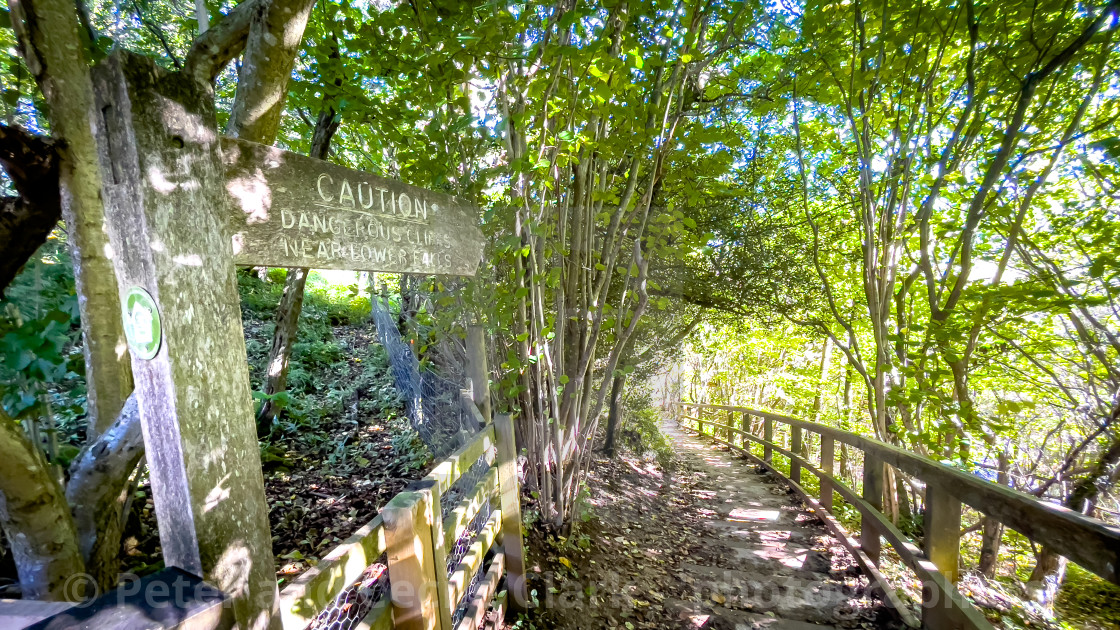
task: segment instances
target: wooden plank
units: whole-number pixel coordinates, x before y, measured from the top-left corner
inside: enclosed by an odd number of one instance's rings
[[[496,457],[496,451],[493,426],[486,426],[467,443],[462,446],[438,464],[425,478],[440,483],[442,488],[448,488],[458,480],[481,457],[485,456],[487,462],[492,464]]]
[[[373,564],[386,550],[385,536],[382,517],[378,515],[333,549],[314,567],[305,572],[286,586],[280,594],[280,613],[284,629],[292,630],[305,628],[314,618],[344,590],[358,580],[367,567]]]
[[[0,628],[15,630],[22,630],[42,620],[49,618],[65,611],[75,606],[75,602],[56,602],[33,600],[0,599]]]
[[[1114,584],[1120,584],[1120,528],[1052,503],[1042,501],[1008,487],[987,481],[966,472],[909,452],[902,448],[835,428],[745,406],[727,407],[790,425],[797,425],[874,455],[882,461],[926,482],[953,488],[956,496],[965,504],[997,520],[1034,541],[1052,547],[1061,555]]]
[[[434,563],[431,528],[433,518],[430,487],[436,482],[424,480],[394,497],[382,510],[386,539],[394,627],[398,630],[434,630],[439,627],[439,596],[437,592],[436,571],[444,571],[444,567],[436,567]]]
[[[877,510],[881,511],[883,503],[885,471],[883,464],[871,454],[865,453],[863,471],[863,486],[862,495],[866,502]],[[877,566],[880,561],[881,541],[877,526],[874,520],[861,519],[861,543],[866,554]]]
[[[953,583],[959,579],[959,554],[962,507],[960,502],[948,491],[939,487],[935,484],[926,484],[925,499],[926,509],[924,527],[925,552],[943,574]]]
[[[28,630],[133,630],[150,628],[164,630],[225,630],[234,627],[234,618],[226,595],[198,577],[178,568],[166,568],[154,574],[130,580],[90,602],[71,606],[65,610],[28,626]],[[4,625],[4,630],[14,630],[14,626]]]
[[[834,473],[835,461],[835,442],[832,437],[821,435],[821,469],[830,476]],[[820,484],[820,500],[822,505],[831,512],[833,505],[833,489],[830,481],[822,478]]]
[[[280,627],[275,614],[278,594],[266,498],[252,402],[224,191],[211,183],[222,180],[222,166],[212,90],[180,74],[163,71],[149,58],[119,50],[92,69],[98,112],[99,161],[109,180],[104,187],[107,229],[122,304],[164,562],[197,575],[234,596],[231,604],[238,623],[248,627]]]
[[[455,606],[454,601],[448,599],[448,575],[444,569],[449,547],[454,544],[455,538],[448,543],[443,521],[441,504],[443,494],[471,468],[482,456],[488,464],[492,464],[496,456],[496,448],[493,442],[494,431],[492,425],[483,423],[483,429],[469,441],[441,462],[425,479],[429,484],[433,516],[430,528],[431,534],[431,551],[433,558],[433,564],[436,568],[433,577],[438,600],[437,605],[440,629],[450,630],[452,626],[452,616]],[[463,402],[478,413],[472,400],[468,398]]]
[[[460,562],[451,573],[448,580],[448,587],[449,599],[452,603],[453,608],[457,608],[468,589],[471,581],[482,564],[487,552],[494,543],[502,526],[502,513],[500,509],[495,509]]]
[[[750,414],[743,412],[741,419],[741,436],[740,445],[745,448],[749,442],[745,435],[751,431],[751,418]]]
[[[468,375],[471,381],[472,401],[488,424],[492,417],[488,362],[485,341],[485,331],[480,325],[472,325],[467,327],[467,333],[466,346],[468,358]]]
[[[290,267],[473,276],[481,260],[485,241],[477,224],[480,211],[460,199],[305,156],[235,138],[221,138],[227,203],[236,263],[243,266]]]
[[[448,548],[445,543],[442,514],[442,495],[447,486],[437,480],[430,485],[431,499],[431,524],[430,528],[433,570],[436,584],[438,618],[438,627],[444,630],[452,630],[453,625],[452,621],[453,605],[452,601],[448,599],[448,576],[446,571]]]
[[[476,630],[480,626],[489,607],[490,602],[496,591],[504,570],[504,552],[497,552],[494,557],[489,568],[478,589],[456,630]]]
[[[495,426],[499,450],[498,467],[498,478],[503,519],[501,527],[505,555],[507,591],[511,594],[509,605],[516,612],[524,612],[529,604],[525,568],[525,555],[522,536],[522,522],[519,500],[520,492],[517,473],[517,454],[513,420],[508,414],[500,414],[495,417]]]
[[[485,427],[491,423],[491,419],[483,415],[473,400],[473,393],[469,390],[461,390],[460,396],[463,407],[466,413],[470,414],[480,427]]]

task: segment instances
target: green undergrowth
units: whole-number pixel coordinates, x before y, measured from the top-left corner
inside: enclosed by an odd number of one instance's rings
[[[430,454],[409,425],[382,346],[377,342],[376,329],[370,317],[370,299],[358,294],[357,286],[331,283],[314,270],[309,275],[290,366],[287,391],[280,398],[281,414],[268,441],[323,459],[331,467],[364,466],[381,454],[369,451],[369,444],[338,437],[339,429],[381,423],[393,434],[394,451],[406,470],[420,470],[430,461]],[[259,401],[263,398],[264,370],[270,348],[276,310],[283,291],[285,270],[271,270],[265,280],[243,269],[238,275],[252,386]],[[286,467],[281,448],[264,447],[266,466]]]

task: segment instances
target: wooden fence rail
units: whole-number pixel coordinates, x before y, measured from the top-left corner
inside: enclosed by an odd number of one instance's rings
[[[500,414],[489,424],[466,392],[463,397],[464,406],[484,428],[437,466],[426,477],[390,500],[376,517],[324,557],[321,562],[285,587],[279,597],[284,630],[303,630],[335,603],[339,596],[361,579],[368,568],[385,554],[391,594],[375,605],[356,627],[378,630],[464,630],[477,628],[493,598],[516,607],[525,601],[523,547],[512,418]],[[494,506],[457,565],[449,568],[447,558],[486,504]],[[479,461],[489,467],[473,487],[458,489],[461,497],[444,518],[444,496]],[[490,564],[471,601],[464,601],[472,580],[490,555]],[[455,624],[452,616],[464,604],[467,610]],[[496,593],[501,577],[506,577],[506,592]]]
[[[748,457],[782,477],[816,511],[853,554],[887,598],[911,625],[917,625],[894,600],[893,589],[878,572],[881,539],[886,539],[906,565],[918,575],[923,584],[923,626],[936,630],[948,628],[991,629],[991,625],[953,585],[958,575],[962,503],[1019,532],[1036,543],[1048,546],[1078,565],[1115,584],[1120,584],[1120,528],[997,484],[886,443],[827,426],[749,407],[679,403],[677,407],[677,422]],[[922,549],[906,537],[882,511],[886,467],[890,465],[925,482],[925,539]],[[837,442],[859,449],[864,453],[863,492],[857,493],[834,475]],[[832,516],[834,491],[859,510],[861,517],[860,544],[850,539]],[[806,456],[805,432],[819,436],[819,466]],[[800,483],[803,470],[819,478],[820,498],[812,496]],[[741,427],[717,421],[714,416],[722,411],[742,413]],[[789,448],[775,440],[774,423],[789,426]],[[774,452],[790,459],[790,473],[788,477],[773,464]],[[748,441],[763,446],[762,458],[750,453]],[[755,434],[751,417],[762,419],[762,436]],[[740,444],[734,444],[731,435],[740,435]]]

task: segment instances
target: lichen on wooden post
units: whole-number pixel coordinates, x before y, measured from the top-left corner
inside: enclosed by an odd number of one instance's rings
[[[119,51],[93,69],[98,110],[99,157],[107,179],[105,189],[109,237],[122,303],[146,293],[136,310],[125,314],[139,406],[165,563],[201,575],[231,596],[238,628],[278,628],[277,590],[266,499],[256,436],[225,196],[212,89],[183,75],[164,72],[150,58]]]

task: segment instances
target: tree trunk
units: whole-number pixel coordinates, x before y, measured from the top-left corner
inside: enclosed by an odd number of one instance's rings
[[[983,521],[980,554],[978,570],[986,578],[994,578],[997,566],[1003,531],[1003,524],[991,517],[985,517]],[[998,456],[998,467],[997,482],[1002,485],[1008,485],[1008,477],[1009,461],[1005,453],[1001,452]]]
[[[88,572],[100,589],[107,589],[115,586],[119,573],[119,554],[123,523],[122,514],[128,499],[131,477],[144,453],[144,444],[136,396],[130,396],[117,421],[96,440],[85,447],[70,467],[70,480],[66,488],[66,495],[76,528],[78,546]]]
[[[238,85],[227,126],[228,135],[264,144],[272,144],[277,135],[291,73],[307,21],[315,0],[274,0],[254,7],[238,79]],[[291,351],[302,303],[307,269],[289,270],[282,301],[279,306],[267,367],[266,393],[272,395],[285,390]],[[257,417],[257,435],[267,435],[276,414],[275,405],[266,399]],[[325,109],[317,124],[311,155],[321,159],[329,145],[330,134],[324,134],[318,153],[314,142],[320,138],[319,128],[333,120],[333,109],[324,124]]]
[[[257,418],[257,431],[259,438],[268,435],[278,411],[271,397],[286,390],[286,383],[304,297],[309,268],[290,268],[287,274],[284,291],[277,312],[272,343],[267,364],[267,380],[264,393],[270,397],[265,399]],[[309,153],[310,157],[322,160],[327,158],[331,141],[341,122],[332,106],[327,106],[319,113]]]
[[[250,26],[239,74],[237,89],[227,125],[227,134],[263,144],[271,144],[276,138],[287,93],[287,87],[307,21],[315,0],[272,0],[272,2],[258,4]]]
[[[830,365],[830,361],[832,349],[832,338],[826,335],[821,353],[820,370],[818,384],[816,393],[813,402],[813,412],[814,422],[820,423],[822,415],[822,404]]]
[[[50,468],[38,447],[29,441],[19,425],[0,409],[0,497],[0,524],[10,545],[17,569],[24,599],[77,600],[84,595],[85,582],[70,580],[71,576],[80,576],[85,568],[78,548],[76,530],[61,487],[50,472]]]
[[[608,456],[614,458],[616,449],[615,445],[621,411],[621,401],[626,379],[625,373],[614,377],[611,388],[608,415],[608,421],[606,431],[606,439],[604,451]]]
[[[86,49],[80,34],[75,4],[66,0],[9,0],[13,27],[16,31],[23,55],[47,102],[52,135],[63,142],[58,143],[62,216],[66,223],[79,303],[87,384],[88,439],[93,439],[114,421],[133,387],[129,355],[119,350],[126,347],[116,278],[112,263],[107,256],[108,244],[101,190],[101,177],[91,119],[96,115]]]
[[[1093,468],[1091,472],[1078,481],[1064,503],[1065,507],[1086,514],[1091,513],[1096,499],[1102,491],[1107,491],[1113,481],[1114,469],[1120,461],[1120,436],[1116,436]],[[1034,568],[1026,586],[1028,596],[1043,606],[1052,607],[1059,589],[1064,578],[1067,560],[1045,546],[1039,554]],[[1112,413],[1112,421],[1115,422],[1120,412],[1120,405]]]
[[[267,377],[264,392],[268,397],[264,400],[256,420],[258,437],[265,437],[270,433],[273,423],[279,412],[278,406],[271,397],[286,390],[286,385],[293,345],[296,340],[297,327],[303,304],[308,268],[290,268],[287,272],[283,294],[277,310],[273,337],[267,364]]]
[[[0,260],[0,295],[26,262],[46,240],[61,216],[58,163],[54,142],[31,134],[20,128],[0,125],[0,163],[19,193],[18,197],[0,197],[0,250],[6,253]]]

